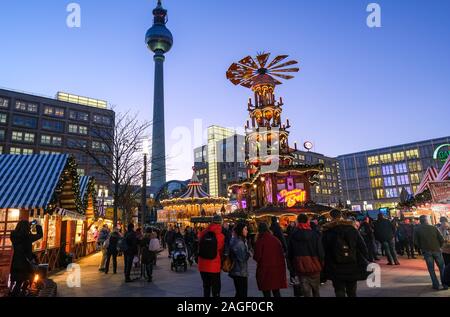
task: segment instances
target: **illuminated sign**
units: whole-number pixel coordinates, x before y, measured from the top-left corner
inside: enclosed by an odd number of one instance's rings
[[[450,154],[450,144],[441,144],[435,151],[433,157],[436,160],[440,160],[443,162],[445,162],[448,158]],[[446,146],[447,147],[447,151],[443,150]]]
[[[303,202],[306,200],[306,192],[303,190],[299,189],[295,189],[290,191],[286,190],[282,190],[278,195],[278,198],[279,202],[286,202],[288,208],[293,207],[298,203]]]

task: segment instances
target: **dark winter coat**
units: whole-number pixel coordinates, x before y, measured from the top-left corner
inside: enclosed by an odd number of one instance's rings
[[[414,235],[414,242],[422,251],[427,252],[441,252],[441,248],[445,242],[443,237],[437,228],[431,225],[425,224],[427,225],[421,224],[415,228]]]
[[[194,243],[195,239],[195,233],[192,231],[188,232],[186,232],[184,236],[184,240],[186,244],[187,245],[191,245],[191,247]]]
[[[366,222],[362,222],[360,226],[359,231],[361,235],[367,243],[368,242],[373,242],[375,239],[374,231],[371,224]]]
[[[403,223],[399,225],[398,234],[399,240],[402,241],[413,241],[414,227],[414,225],[412,224],[407,224]]]
[[[119,233],[115,232],[113,232],[110,237],[109,240],[109,244],[107,249],[107,253],[113,255],[117,255],[118,251],[118,245],[120,238],[120,237]]]
[[[143,265],[149,264],[153,262],[155,257],[155,253],[150,251],[149,248],[149,246],[151,238],[147,235],[140,241],[141,253],[141,261]]]
[[[309,226],[299,225],[292,233],[288,243],[288,250],[289,259],[297,275],[302,276],[314,276],[319,275],[323,268],[324,252],[320,236],[317,232],[312,230]]]
[[[286,240],[283,233],[281,228],[279,224],[275,222],[271,225],[270,229],[275,237],[279,240],[282,245],[284,253],[286,253],[288,249]]]
[[[235,276],[238,277],[248,277],[248,262],[250,255],[247,244],[241,239],[236,237],[233,237],[230,242],[230,256],[233,262],[232,270],[228,273],[231,277]]]
[[[324,271],[326,278],[330,280],[347,281],[352,281],[365,280],[368,275],[367,270],[368,260],[367,262],[368,251],[364,240],[354,226],[352,221],[342,220],[338,220],[325,224],[323,227],[323,232],[322,241],[325,253],[325,264]],[[357,260],[353,263],[338,263],[335,258],[336,242],[341,235],[343,236],[352,249],[356,251],[356,256]]]
[[[24,281],[28,280],[32,277],[33,273],[33,269],[30,263],[33,259],[32,245],[35,241],[40,240],[43,236],[43,231],[41,226],[37,225],[36,228],[36,234],[20,235],[13,231],[11,234],[11,240],[14,252],[12,260],[11,268],[10,272],[12,281]]]
[[[168,245],[172,245],[175,241],[175,231],[173,230],[168,230],[166,233],[165,237],[165,241]]]
[[[260,234],[255,244],[255,248],[254,259],[257,263],[256,277],[259,290],[264,291],[275,290],[287,288],[286,267],[285,259],[282,246],[279,240],[269,232]]]
[[[386,219],[381,219],[383,220],[377,220],[374,225],[375,237],[379,242],[383,242],[390,241],[394,238],[395,234],[395,226],[390,221]]]
[[[127,246],[127,248],[125,252],[124,251],[125,254],[130,256],[137,255],[138,253],[138,241],[136,233],[133,231],[128,231],[125,235],[124,239]]]

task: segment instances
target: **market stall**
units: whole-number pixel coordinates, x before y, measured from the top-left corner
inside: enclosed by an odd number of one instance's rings
[[[12,250],[10,235],[20,220],[38,220],[43,226],[44,238],[33,244],[33,250],[41,263],[48,263],[50,270],[60,266],[61,256],[73,252],[75,246],[78,221],[84,221],[80,200],[77,194],[79,186],[75,160],[67,155],[0,155],[0,284],[6,284],[9,273]]]

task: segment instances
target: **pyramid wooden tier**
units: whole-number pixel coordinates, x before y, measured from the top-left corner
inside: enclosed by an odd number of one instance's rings
[[[179,197],[161,201],[161,204],[164,209],[158,216],[159,221],[170,223],[179,223],[190,222],[191,217],[199,217],[212,216],[220,212],[228,202],[228,198],[218,197],[213,197],[211,196],[203,190],[202,185],[197,176],[194,169],[194,172],[191,181],[188,185],[187,191]]]

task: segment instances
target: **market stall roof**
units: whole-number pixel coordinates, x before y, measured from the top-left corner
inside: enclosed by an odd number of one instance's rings
[[[0,155],[0,208],[4,209],[8,208],[39,209],[45,209],[50,202],[60,179],[61,174],[64,170],[68,160],[68,155]]]
[[[416,196],[423,192],[424,191],[428,188],[429,188],[428,183],[433,181],[437,179],[438,175],[438,172],[435,167],[429,167],[423,177],[421,182],[417,188],[415,195]]]

